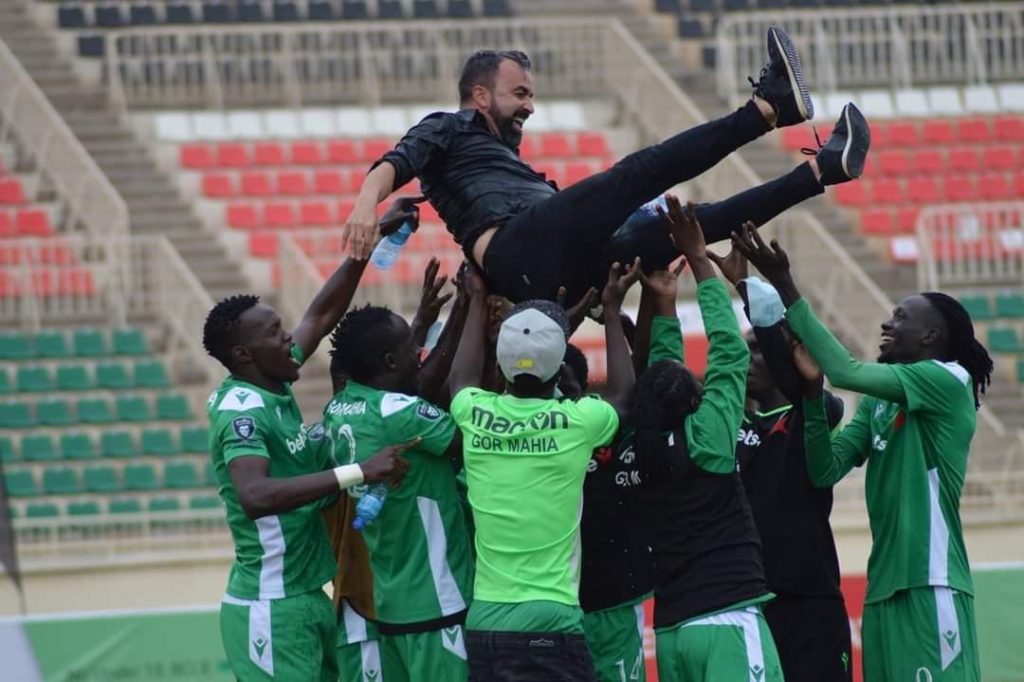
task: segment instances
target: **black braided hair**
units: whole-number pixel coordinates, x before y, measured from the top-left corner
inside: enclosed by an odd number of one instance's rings
[[[350,377],[358,382],[364,383],[370,380],[384,369],[382,365],[384,353],[392,348],[394,340],[388,337],[393,314],[387,307],[367,305],[350,311],[339,321],[331,336],[330,370],[333,377]]]
[[[700,404],[703,389],[693,373],[679,362],[672,360],[661,360],[648,367],[639,377],[633,390],[626,425],[635,429],[636,454],[645,461],[644,469],[653,472],[664,472],[668,466],[668,444],[664,432],[683,428],[682,418],[696,411]]]
[[[209,312],[203,327],[203,346],[210,355],[216,359],[230,371],[231,367],[231,349],[238,344],[237,331],[239,319],[242,314],[259,303],[260,297],[253,295],[234,295],[220,301]]]
[[[976,338],[973,324],[968,312],[955,298],[940,292],[926,292],[922,294],[945,321],[948,333],[942,361],[955,361],[965,368],[971,378],[976,407],[980,407],[980,395],[985,393],[986,387],[990,384],[994,363],[987,350]]]

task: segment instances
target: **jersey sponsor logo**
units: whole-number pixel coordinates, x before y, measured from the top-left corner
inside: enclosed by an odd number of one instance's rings
[[[778,433],[785,434],[789,433],[788,425],[789,413],[786,413],[779,418],[772,427],[769,432],[768,436]]]
[[[882,439],[880,435],[875,434],[872,443],[872,449],[878,451],[879,453],[884,452],[888,444],[888,440]]]
[[[304,449],[307,443],[307,437],[305,428],[303,426],[297,435],[295,439],[286,439],[286,444],[288,449],[291,454],[295,454]]]
[[[529,429],[535,431],[565,429],[569,429],[569,419],[567,414],[558,410],[548,410],[535,413],[526,419],[512,420],[481,407],[474,406],[471,415],[471,422],[474,427],[499,435],[513,435],[518,432]]]
[[[307,439],[312,442],[318,442],[324,439],[326,435],[326,430],[322,422],[318,422],[313,425],[307,430],[306,435]]]
[[[242,416],[234,419],[232,423],[233,429],[237,436],[243,440],[247,441],[251,439],[255,433],[255,422],[253,418],[248,416]]]
[[[618,471],[615,475],[615,484],[621,487],[633,487],[640,486],[642,482],[639,472],[635,471]]]
[[[367,407],[365,400],[351,403],[345,403],[332,401],[327,409],[327,413],[332,416],[342,416],[365,415]]]
[[[417,415],[425,419],[433,421],[439,419],[441,416],[441,411],[435,406],[426,402],[420,402],[416,411]]]
[[[757,447],[761,444],[761,440],[755,429],[747,429],[741,428],[738,433],[737,439],[737,443],[739,443],[749,447]]]
[[[364,679],[368,682],[375,682],[379,679],[380,671],[376,669],[368,669],[363,672]]]
[[[752,676],[754,680],[761,680],[763,676],[764,672],[764,667],[756,664],[750,667],[751,676]]]

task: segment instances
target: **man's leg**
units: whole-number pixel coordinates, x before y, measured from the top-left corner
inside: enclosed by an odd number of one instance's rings
[[[622,680],[643,682],[646,678],[643,645],[643,630],[644,616],[642,603],[612,608],[583,615],[586,641],[592,656],[598,679],[602,682],[622,682]]]
[[[778,651],[786,682],[816,682],[820,680],[847,681],[852,680],[851,641],[848,617],[842,598],[796,597],[778,597],[765,605],[764,613]]]
[[[475,632],[469,633],[470,682],[533,682],[551,679],[566,682],[598,682],[584,636],[561,633]]]
[[[383,682],[382,665],[379,641],[379,634],[374,623],[365,619],[349,605],[348,601],[343,599],[338,613],[337,644],[337,659],[340,682]]]
[[[424,679],[458,682],[467,680],[468,670],[465,636],[461,624],[450,627],[426,632],[395,635],[380,635],[383,646],[383,673],[388,682],[393,682],[392,674],[402,675],[396,679],[414,682]]]

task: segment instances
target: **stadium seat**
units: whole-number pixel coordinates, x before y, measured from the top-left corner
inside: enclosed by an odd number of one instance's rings
[[[68,515],[73,516],[91,516],[100,514],[100,507],[97,501],[87,500],[89,501],[81,501],[69,502],[66,509]]]
[[[125,431],[106,431],[101,434],[100,447],[102,457],[119,458],[123,458],[132,457],[138,454],[131,432]]]
[[[473,9],[469,0],[449,0],[448,7],[448,16],[452,18],[473,18]]]
[[[236,9],[236,19],[240,22],[260,22],[264,21],[263,7],[259,0],[239,0]]]
[[[142,510],[142,506],[139,500],[135,498],[117,498],[112,500],[108,504],[108,512],[111,514],[139,514]]]
[[[918,178],[910,178],[907,184],[907,195],[911,201],[922,203],[936,203],[942,200],[942,194],[934,177],[920,177]]]
[[[148,5],[131,5],[129,8],[129,23],[134,26],[149,26],[158,24],[155,7]]]
[[[298,118],[295,113],[289,110],[270,110],[263,113],[265,131],[268,137],[283,139],[292,139],[301,136]]]
[[[872,185],[872,193],[874,202],[879,204],[894,203],[901,203],[904,199],[904,193],[901,184],[898,180],[876,180]]]
[[[989,146],[984,149],[982,155],[982,163],[983,167],[991,171],[1000,170],[1010,170],[1015,168],[1017,164],[1017,155],[1012,147],[1004,146]]]
[[[922,127],[922,141],[926,144],[948,144],[954,141],[955,137],[953,125],[947,120],[941,119],[925,120]]]
[[[180,453],[180,449],[174,441],[172,434],[168,429],[147,429],[142,432],[141,442],[143,454],[148,455],[163,456]]]
[[[310,193],[309,183],[306,174],[300,171],[286,171],[278,174],[276,178],[276,193],[281,195],[302,196]]]
[[[54,387],[54,382],[50,375],[48,368],[44,366],[23,366],[17,368],[17,390],[23,392],[39,392],[52,391]]]
[[[394,142],[384,139],[368,139],[363,141],[362,156],[363,163],[371,163],[375,162],[394,147]]]
[[[92,467],[86,467],[83,472],[83,486],[86,491],[102,493],[117,492],[123,490],[122,484],[114,467],[108,466],[94,466]]]
[[[36,418],[33,414],[28,403],[17,401],[0,403],[0,428],[28,428],[36,425]]]
[[[194,170],[199,170],[212,168],[216,166],[215,156],[213,151],[209,146],[202,144],[187,144],[181,146],[179,150],[179,163],[184,168]]]
[[[331,218],[329,206],[326,202],[317,202],[305,202],[300,205],[300,210],[299,221],[304,226],[325,226],[337,223]]]
[[[896,232],[903,234],[910,234],[915,232],[917,219],[920,213],[920,208],[916,207],[906,207],[898,209],[896,219]]]
[[[323,109],[305,109],[299,112],[299,125],[305,136],[316,138],[325,138],[334,136],[338,133],[335,112],[324,107]],[[298,160],[295,155],[296,147],[292,146],[292,164],[321,163],[323,159],[319,142],[305,143],[296,143],[302,145],[310,144],[313,148],[304,151],[315,152],[318,160]]]
[[[36,406],[36,419],[40,425],[48,425],[61,426],[75,423],[76,419],[72,416],[72,412],[69,404],[66,400],[58,399],[51,399],[38,402]]]
[[[994,132],[996,140],[1005,142],[1024,141],[1024,117],[1018,116],[1004,116],[998,117],[994,120]]]
[[[906,175],[910,172],[911,168],[910,158],[904,150],[888,150],[882,149],[877,156],[877,170],[882,174],[888,176],[899,176]],[[855,185],[861,183],[849,183]]]
[[[325,159],[321,145],[316,142],[293,142],[290,148],[290,153],[291,163],[295,165],[317,165],[324,163]]]
[[[21,442],[21,459],[25,461],[50,461],[59,459],[60,455],[55,447],[52,439],[49,435],[41,434],[23,436]]]
[[[6,436],[0,436],[0,463],[7,463],[19,460],[20,458],[15,451],[12,439]]]
[[[959,140],[963,142],[976,143],[983,143],[987,142],[991,139],[992,133],[991,127],[988,120],[984,118],[962,118],[957,121],[956,130],[956,134]]]
[[[164,394],[157,397],[157,406],[156,410],[157,418],[163,420],[171,420],[180,421],[190,419],[192,415],[186,396],[179,394]]]
[[[510,7],[509,0],[483,0],[483,14],[487,17],[506,17],[512,14]]]
[[[965,110],[970,113],[989,114],[995,114],[1000,112],[1000,107],[995,89],[991,86],[987,85],[977,85],[973,86],[967,86],[963,90]]]
[[[309,0],[307,7],[307,19],[311,21],[329,21],[335,19],[334,10],[332,4],[327,0]]]
[[[982,175],[979,179],[979,194],[982,199],[993,201],[1007,200],[1013,198],[1013,192],[1009,180],[1002,173],[989,173]]]
[[[242,174],[240,183],[241,195],[249,197],[263,197],[272,195],[274,193],[271,185],[270,177],[265,171],[250,171]]]
[[[914,152],[912,159],[912,165],[915,171],[922,174],[931,174],[941,172],[945,166],[945,160],[942,152],[934,149],[926,149]]]
[[[217,173],[218,174],[207,174],[203,176],[201,183],[202,192],[205,197],[218,199],[234,197],[237,193],[232,177],[230,175]]]
[[[34,348],[28,336],[17,332],[10,332],[0,335],[0,359],[5,360],[23,360],[32,358],[35,354]]]
[[[269,202],[263,205],[263,224],[269,227],[286,228],[292,228],[298,225],[294,204],[283,202]]]
[[[168,463],[165,468],[165,472],[164,485],[169,488],[184,489],[197,487],[198,483],[198,479],[195,468],[191,463],[183,462],[176,462],[174,463]]]
[[[59,6],[57,11],[58,23],[59,28],[85,28],[87,24],[85,18],[84,8],[80,6],[65,6]]]
[[[242,168],[250,165],[250,161],[247,148],[244,144],[236,143],[221,143],[216,148],[216,165],[222,168]]]
[[[59,516],[60,512],[58,506],[53,503],[30,503],[26,509],[26,518],[50,518]]]
[[[987,337],[989,348],[992,352],[1001,353],[1016,353],[1024,350],[1016,330],[1012,328],[1002,327],[994,327],[989,329]]]
[[[919,139],[917,127],[914,124],[905,122],[899,122],[888,125],[886,129],[886,137],[889,146],[913,146],[918,144]]]
[[[966,295],[959,298],[960,302],[971,317],[973,321],[986,320],[991,319],[994,315],[994,310],[990,297],[981,293],[980,295]]]
[[[252,205],[244,204],[232,204],[227,207],[226,212],[226,221],[229,226],[233,228],[246,229],[252,229],[260,226],[261,222],[256,210]]]
[[[44,470],[43,475],[43,491],[47,494],[70,494],[77,493],[82,491],[82,487],[75,469],[64,467],[52,467]]]
[[[593,132],[582,132],[577,135],[576,143],[577,153],[581,156],[604,159],[613,155],[612,154],[604,134]]]
[[[0,204],[22,204],[26,203],[26,197],[21,182],[16,178],[0,179]]]
[[[253,165],[270,167],[287,165],[283,146],[275,142],[259,142],[254,145],[253,152]]]
[[[148,404],[145,399],[139,396],[121,396],[116,399],[116,413],[119,421],[132,422],[140,422],[149,421],[152,415]]]
[[[332,163],[343,164],[355,164],[360,160],[354,143],[348,140],[332,140],[328,142],[327,151],[328,161]]]
[[[1005,292],[997,295],[995,299],[995,304],[996,314],[1001,317],[1020,318],[1024,317],[1024,295],[1016,292]]]
[[[187,453],[207,453],[209,448],[209,439],[208,430],[204,427],[183,427],[180,433],[180,439],[182,450]]]
[[[231,138],[231,133],[228,126],[228,121],[226,116],[223,112],[207,111],[200,111],[193,114],[192,119],[194,132],[197,138],[209,140],[225,140]]]
[[[76,405],[76,413],[80,423],[89,424],[106,424],[114,421],[114,417],[112,413],[108,402],[101,399],[90,398],[79,400]]]
[[[35,496],[40,493],[39,487],[33,475],[32,471],[27,470],[4,471],[5,486],[8,494],[13,497],[26,497]]]
[[[333,195],[346,193],[349,189],[347,181],[347,177],[343,172],[336,170],[319,170],[314,173],[314,187],[315,193]]]
[[[37,356],[43,358],[64,358],[70,356],[70,352],[65,334],[58,331],[51,330],[39,332],[35,337],[34,343]]]
[[[977,148],[969,146],[963,147],[955,147],[949,151],[948,164],[950,169],[959,172],[978,172],[981,168],[981,160],[979,152]]]
[[[73,342],[74,354],[79,357],[99,357],[108,354],[104,337],[101,331],[94,329],[80,329],[73,332]]]
[[[249,234],[249,252],[251,256],[262,258],[273,258],[277,256],[278,252],[279,242],[278,233],[275,231],[254,231]]]
[[[272,14],[273,20],[277,22],[298,21],[299,17],[298,9],[295,3],[289,0],[275,0],[272,7]]]
[[[158,360],[144,360],[135,362],[133,370],[133,382],[136,387],[145,388],[165,388],[170,386],[171,382],[165,366],[163,362]]]
[[[15,231],[20,236],[33,237],[46,237],[53,234],[53,228],[50,221],[50,217],[47,211],[40,209],[19,209],[15,215]]]
[[[189,508],[192,510],[196,510],[217,509],[222,507],[222,503],[219,497],[211,495],[195,495],[189,498]]]
[[[6,369],[0,367],[0,395],[4,395],[9,394],[14,390],[8,373]]]
[[[132,327],[128,327],[113,330],[113,352],[118,355],[130,355],[135,356],[148,354],[150,352],[148,342],[145,335],[142,330]]]
[[[215,487],[219,485],[215,469],[211,460],[207,459],[203,467],[204,473],[203,472],[204,478],[203,483],[207,486],[211,486]]]
[[[137,464],[126,466],[124,470],[124,485],[125,489],[138,491],[149,490],[154,490],[160,487],[155,467],[149,464]]]
[[[132,387],[132,379],[127,369],[123,364],[117,363],[102,363],[97,366],[96,371],[96,383],[98,388],[112,390],[120,390]]]
[[[60,454],[62,459],[69,460],[83,460],[96,458],[97,454],[92,441],[88,433],[70,433],[61,435],[60,442]]]
[[[944,177],[943,186],[943,196],[945,200],[952,201],[970,201],[976,199],[978,195],[978,191],[974,177],[967,175],[952,175]]]
[[[549,159],[562,159],[574,156],[574,151],[567,135],[563,133],[547,133],[541,136],[541,153],[544,158]]]

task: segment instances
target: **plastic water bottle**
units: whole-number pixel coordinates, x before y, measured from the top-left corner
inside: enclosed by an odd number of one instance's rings
[[[398,230],[381,240],[374,250],[369,261],[379,270],[388,270],[397,259],[402,248],[413,233],[412,224],[409,220],[402,224]]]
[[[667,204],[663,194],[637,208],[611,236],[606,244],[606,257],[609,262],[631,263],[637,257],[641,258],[645,271],[663,268],[677,256],[673,244],[658,212],[659,207],[667,212]]]
[[[667,212],[667,205],[664,194],[642,205],[625,221],[620,229],[630,230],[642,226],[647,226],[653,223],[661,228],[661,218],[658,212],[659,206]]]
[[[352,525],[354,529],[361,531],[376,520],[383,506],[387,496],[387,486],[383,484],[377,484],[368,487],[362,498],[356,503],[356,515]]]

